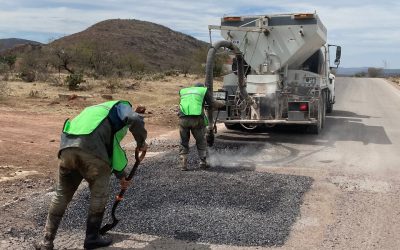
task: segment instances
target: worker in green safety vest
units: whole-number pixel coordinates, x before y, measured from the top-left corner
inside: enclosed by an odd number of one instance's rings
[[[98,236],[101,225],[106,203],[109,196],[109,186],[110,176],[113,171],[120,180],[121,188],[126,189],[129,183],[125,178],[124,170],[128,162],[126,155],[120,144],[129,129],[136,141],[139,151],[147,150],[146,138],[147,134],[142,117],[132,110],[131,104],[127,101],[110,101],[85,108],[80,114],[73,119],[65,122],[62,133],[60,149],[58,155],[60,160],[59,167],[59,176],[57,185],[56,194],[52,199],[46,222],[43,241],[37,245],[37,249],[53,249],[53,242],[60,222],[67,206],[82,180],[88,181],[91,194],[84,245],[85,249],[93,249],[110,245],[113,241]]]
[[[208,121],[204,113],[204,107],[205,103],[209,104],[213,103],[214,108],[220,108],[224,106],[223,101],[213,100],[211,95],[203,83],[197,83],[192,87],[184,88],[179,91],[180,101],[179,121],[180,131],[180,153],[179,151],[180,159],[180,168],[184,171],[188,170],[187,162],[188,160],[190,134],[191,132],[196,141],[196,145],[200,161],[200,168],[207,168],[208,166],[206,159],[207,155],[205,134]]]

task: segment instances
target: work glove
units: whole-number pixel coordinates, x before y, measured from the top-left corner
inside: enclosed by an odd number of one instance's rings
[[[223,108],[225,106],[225,102],[220,100],[214,100],[213,105],[213,110],[217,110]]]

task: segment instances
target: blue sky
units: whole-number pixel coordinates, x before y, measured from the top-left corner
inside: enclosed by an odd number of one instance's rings
[[[130,0],[99,0],[90,2],[82,0],[0,0],[0,38],[7,38],[14,37],[34,40],[46,43],[52,39],[81,31],[100,21],[113,18],[130,19],[136,19],[153,22],[166,26],[172,29],[195,37],[201,40],[208,41],[208,24],[219,24],[220,17],[224,15],[247,15],[304,12],[312,12],[316,11],[328,30],[328,43],[342,45],[342,67],[349,67],[373,66],[377,67],[400,68],[400,1],[396,0],[377,1],[373,0],[345,0],[326,1],[322,0],[299,1],[273,0],[248,0],[244,1],[226,0],[186,0],[148,0],[144,1]],[[214,36],[214,39],[219,39],[218,32]]]

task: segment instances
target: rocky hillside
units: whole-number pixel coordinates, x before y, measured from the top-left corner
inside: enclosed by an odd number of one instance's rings
[[[123,55],[128,53],[133,55],[146,64],[146,68],[154,70],[164,70],[173,68],[177,68],[184,63],[189,63],[194,54],[200,50],[206,48],[207,44],[192,37],[172,30],[166,27],[150,22],[135,20],[112,19],[100,22],[81,32],[64,37],[54,41],[48,46],[67,47],[81,46],[87,44],[97,44],[103,49],[110,51],[110,52]]]
[[[14,38],[10,38],[6,39],[0,39],[0,52],[3,51],[14,48],[14,47],[28,45],[38,45],[41,43],[34,41],[29,40]]]

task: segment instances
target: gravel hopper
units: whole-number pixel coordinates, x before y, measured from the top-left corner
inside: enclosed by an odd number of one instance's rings
[[[221,25],[210,25],[208,30],[220,30],[223,40],[213,43],[208,52],[206,67],[206,85],[213,94],[215,98],[226,102],[226,107],[218,112],[218,116],[211,109],[207,111],[209,122],[207,137],[209,144],[213,145],[214,131],[214,121],[223,122],[228,129],[233,129],[240,126],[246,129],[253,129],[261,125],[273,126],[277,124],[302,124],[307,125],[310,132],[319,133],[324,126],[326,112],[331,112],[335,101],[335,90],[334,83],[335,77],[331,72],[329,50],[333,47],[337,48],[334,63],[336,67],[340,64],[341,46],[327,44],[327,30],[316,13],[299,13],[297,14],[286,14],[251,16],[226,16],[221,19]],[[234,53],[232,65],[232,72],[224,77],[223,89],[213,92],[213,70],[215,55],[222,47]]]

